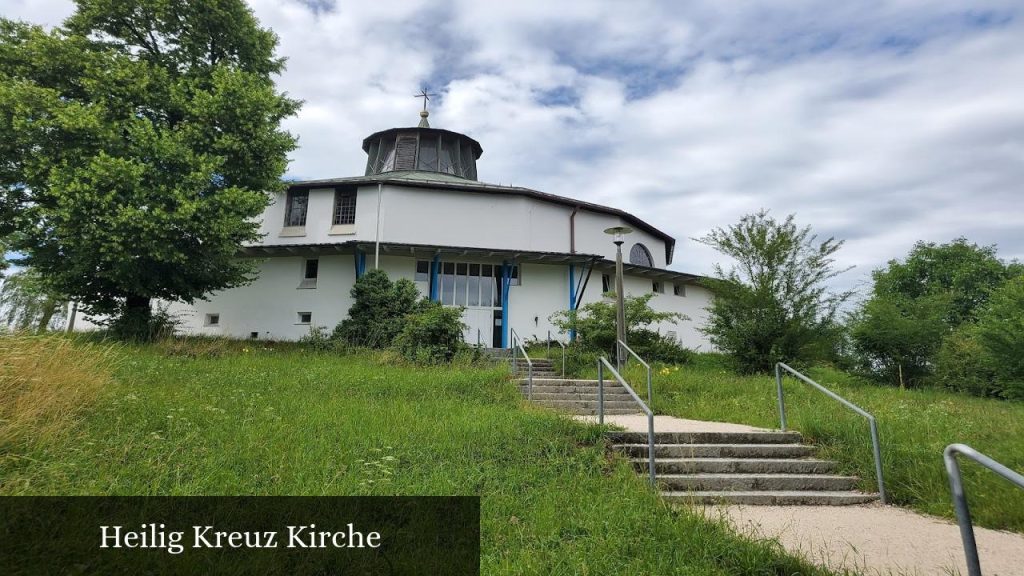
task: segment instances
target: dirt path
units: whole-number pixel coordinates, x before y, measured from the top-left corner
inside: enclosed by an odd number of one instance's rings
[[[946,520],[923,515],[900,508],[870,504],[870,506],[810,507],[715,506],[704,509],[710,517],[723,517],[740,532],[759,538],[777,538],[788,551],[801,555],[813,562],[837,569],[849,569],[868,575],[932,575],[967,574],[958,526]],[[974,527],[982,570],[986,576],[1024,576],[1024,535]]]

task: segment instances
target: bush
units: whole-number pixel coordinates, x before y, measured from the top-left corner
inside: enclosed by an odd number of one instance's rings
[[[347,318],[337,325],[332,336],[355,346],[364,346],[374,348],[385,348],[391,345],[403,328],[405,317],[421,308],[419,293],[414,283],[406,279],[400,279],[393,283],[383,270],[371,270],[356,281],[350,293],[354,300]]]
[[[317,352],[333,352],[343,350],[346,346],[345,342],[339,338],[335,338],[325,327],[319,326],[311,326],[309,333],[303,336],[299,340],[299,345],[305,349]]]
[[[159,306],[147,314],[123,306],[121,312],[108,322],[107,328],[111,336],[119,340],[130,342],[151,342],[174,337],[182,321],[177,316],[170,314],[166,305]]]
[[[631,296],[624,298],[627,344],[647,361],[682,362],[690,352],[682,348],[674,341],[648,328],[651,324],[668,321],[676,322],[689,319],[678,313],[654,311],[649,304],[653,294],[646,294],[638,297]],[[564,334],[575,329],[577,336],[577,345],[588,351],[606,355],[614,359],[617,335],[615,302],[599,301],[587,304],[576,311],[559,311],[549,318]]]
[[[404,327],[394,341],[395,348],[406,358],[420,364],[437,364],[450,362],[460,350],[464,348],[463,333],[465,326],[462,322],[463,307],[445,307],[436,302],[425,301],[419,305],[422,310],[404,317]]]
[[[963,326],[944,340],[935,357],[935,367],[933,381],[936,385],[952,390],[979,396],[995,396],[999,394],[999,389],[995,381],[996,375],[992,367],[992,359],[986,352],[978,337],[974,325]]]

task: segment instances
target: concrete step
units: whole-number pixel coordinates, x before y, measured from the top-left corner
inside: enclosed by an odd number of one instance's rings
[[[598,410],[593,408],[578,407],[572,406],[556,407],[538,404],[547,408],[555,409],[559,412],[565,414],[598,416]],[[604,416],[615,415],[629,415],[642,414],[638,408],[627,409],[627,408],[606,408],[604,410]]]
[[[597,387],[577,386],[568,385],[562,386],[540,385],[534,385],[532,388],[534,394],[539,393],[555,393],[578,394],[592,394],[596,396],[598,393]],[[612,394],[623,394],[630,396],[623,387],[606,387],[604,392],[606,396]],[[525,394],[529,389],[529,385],[521,385],[520,390]]]
[[[599,402],[598,394],[584,393],[558,392],[540,392],[535,389],[532,393],[532,400],[555,400],[578,401]],[[627,393],[615,394],[604,393],[604,400],[606,405],[611,402],[632,402],[631,396]]]
[[[669,502],[693,504],[778,505],[817,505],[838,506],[870,503],[878,500],[877,494],[848,491],[690,491],[665,491],[660,494]]]
[[[800,444],[655,444],[655,460],[663,458],[761,458],[766,459],[789,458],[802,458],[812,456],[815,452],[813,447]],[[648,447],[646,443],[622,444],[613,446],[618,450],[633,458],[646,458],[648,454]]]
[[[716,474],[733,473],[766,474],[828,474],[834,472],[837,466],[835,462],[815,459],[794,459],[790,458],[778,459],[744,458],[670,458],[658,460],[656,456],[655,467],[657,474],[687,474],[710,473]],[[648,460],[644,458],[635,458],[630,461],[638,472],[647,470]]]
[[[819,474],[723,474],[702,473],[698,474],[664,474],[657,477],[659,485],[674,491],[851,491],[856,485],[856,478],[844,476]]]
[[[561,386],[565,385],[580,386],[593,386],[596,390],[598,386],[598,381],[594,380],[571,379],[555,378],[540,378],[536,376],[533,379],[533,384],[535,387],[539,385],[546,385]],[[529,380],[525,378],[520,378],[520,385],[525,385]],[[605,389],[613,385],[611,382],[605,381]],[[615,384],[617,386],[621,387],[621,385]]]
[[[796,432],[659,432],[655,431],[655,442],[661,444],[794,444],[802,442],[802,436]],[[648,438],[647,432],[612,431],[607,433],[607,437],[616,443],[646,443]]]
[[[569,400],[547,399],[539,399],[535,396],[532,402],[537,404],[555,408],[570,408],[591,409],[597,411],[599,403],[595,400]],[[611,409],[627,409],[633,411],[639,411],[640,409],[633,401],[606,401],[604,403],[604,408],[606,412]]]

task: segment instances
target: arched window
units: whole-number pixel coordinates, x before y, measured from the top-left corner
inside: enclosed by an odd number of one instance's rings
[[[629,263],[632,264],[648,267],[653,267],[653,261],[649,251],[642,243],[635,243],[630,252]]]

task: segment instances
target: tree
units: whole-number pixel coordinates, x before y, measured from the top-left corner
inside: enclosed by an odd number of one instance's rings
[[[715,277],[706,281],[714,296],[707,325],[703,331],[720,350],[730,355],[741,372],[769,371],[778,361],[801,363],[822,357],[834,344],[838,331],[835,318],[839,306],[851,296],[852,292],[830,293],[825,286],[826,281],[849,269],[835,270],[833,256],[844,243],[831,238],[819,243],[809,227],[797,228],[792,214],[780,223],[763,210],[742,218],[739,223],[726,229],[719,228],[696,240],[734,259],[736,264],[726,272],[719,263],[714,266]]]
[[[994,373],[997,392],[1003,397],[1017,399],[1024,399],[1024,276],[1017,276],[1005,282],[992,293],[987,307],[980,313],[975,333],[987,356],[989,369]]]
[[[870,298],[851,316],[850,331],[856,353],[863,369],[884,382],[913,386],[924,384],[933,374],[936,357],[945,340],[961,326],[972,323],[984,308],[992,292],[1016,271],[1018,266],[1005,264],[997,258],[994,246],[981,247],[961,237],[947,244],[917,242],[904,261],[892,260],[883,268],[872,272],[874,284]],[[966,335],[959,337],[960,351],[972,349]],[[956,357],[952,349],[948,349],[945,358]]]
[[[295,113],[300,103],[276,92],[272,76],[283,69],[283,60],[275,57],[276,35],[261,27],[241,0],[77,0],[77,10],[60,28],[47,32],[36,26],[0,19],[0,185],[4,191],[0,209],[6,227],[12,221],[19,231],[13,248],[24,255],[22,263],[38,270],[49,291],[66,295],[91,314],[113,314],[128,332],[146,333],[151,316],[151,299],[193,301],[211,292],[251,281],[254,262],[235,258],[239,245],[259,239],[257,218],[269,202],[269,192],[277,190],[296,138],[278,128],[281,120]]]

